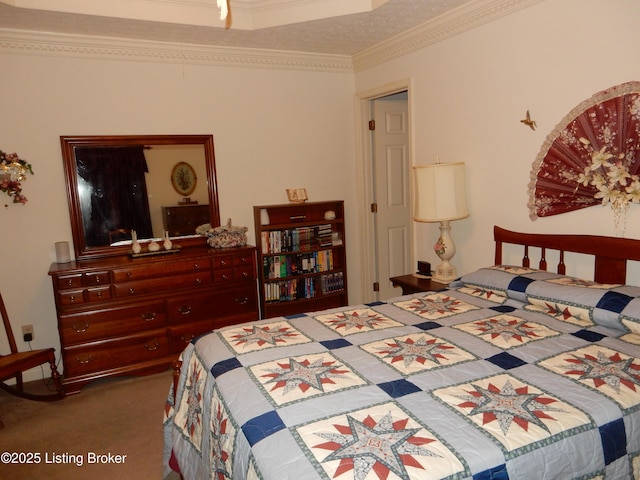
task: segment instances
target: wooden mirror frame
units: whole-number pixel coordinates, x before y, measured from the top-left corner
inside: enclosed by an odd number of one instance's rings
[[[71,224],[75,256],[76,260],[83,260],[104,257],[118,256],[128,254],[132,248],[128,245],[120,246],[107,246],[91,247],[87,245],[82,218],[75,151],[76,147],[152,146],[157,145],[203,145],[208,186],[208,193],[210,212],[210,222],[212,226],[220,226],[220,220],[213,138],[213,135],[138,135],[134,136],[60,136]],[[207,245],[205,237],[177,237],[182,247]]]

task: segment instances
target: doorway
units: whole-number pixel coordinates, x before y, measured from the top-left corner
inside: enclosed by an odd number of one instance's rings
[[[411,175],[410,97],[409,82],[402,82],[396,86],[388,86],[380,90],[361,95],[359,112],[361,129],[360,136],[361,143],[360,162],[362,171],[364,216],[363,249],[363,290],[366,301],[382,301],[402,294],[399,290],[391,285],[390,277],[411,273],[413,260],[412,242],[413,230],[410,181]],[[371,123],[373,119],[375,127]]]

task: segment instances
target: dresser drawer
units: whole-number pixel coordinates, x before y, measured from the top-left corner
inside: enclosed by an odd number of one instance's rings
[[[166,329],[159,329],[146,332],[142,334],[127,337],[114,340],[94,343],[77,347],[68,347],[63,350],[64,368],[64,377],[70,377],[80,376],[104,370],[113,370],[119,367],[160,358],[169,355],[170,351],[169,340],[166,334]]]
[[[202,257],[195,259],[190,259],[184,260],[176,256],[174,261],[169,261],[155,264],[133,265],[120,268],[114,268],[112,271],[112,281],[116,283],[125,282],[157,277],[170,276],[192,272],[209,272],[211,269],[211,260],[207,257]]]
[[[57,290],[71,289],[76,288],[81,288],[83,285],[83,277],[81,273],[76,274],[62,275],[55,277],[55,286]]]
[[[235,276],[233,268],[216,268],[213,273],[214,281],[217,282],[229,282],[233,281]]]
[[[109,271],[103,271],[101,272],[89,272],[84,275],[84,285],[88,286],[109,285],[110,281],[110,275]]]
[[[111,290],[109,286],[102,287],[90,288],[86,290],[86,300],[89,302],[93,302],[98,301],[107,300],[111,298]]]
[[[59,305],[64,306],[79,305],[85,303],[84,292],[83,288],[76,290],[64,290],[58,292]]]
[[[255,269],[250,265],[246,265],[242,266],[238,266],[233,268],[215,269],[213,273],[215,283],[216,282],[244,281],[246,280],[255,280]]]
[[[234,288],[210,290],[194,295],[186,295],[168,300],[167,304],[169,324],[180,324],[208,319],[212,321],[212,328],[218,325],[215,319],[228,316],[239,315],[255,314],[255,318],[249,318],[258,320],[258,311],[255,284],[246,282],[246,284],[236,284]]]
[[[102,339],[106,339],[165,326],[167,322],[166,310],[164,301],[142,303],[132,306],[94,310],[86,312],[60,316],[60,334],[64,345],[75,345]]]
[[[114,284],[114,294],[116,298],[132,297],[147,294],[159,293],[165,291],[171,292],[177,289],[191,287],[199,287],[212,284],[211,271],[202,271],[204,272],[169,277],[165,278],[158,278],[139,281]]]
[[[224,269],[233,268],[234,265],[235,255],[231,254],[223,255],[217,254],[213,256],[213,266],[214,270],[220,269]]]
[[[181,353],[190,342],[203,334],[211,332],[215,327],[209,319],[204,321],[189,323],[185,325],[175,326],[168,328],[169,334],[171,350],[172,353]]]

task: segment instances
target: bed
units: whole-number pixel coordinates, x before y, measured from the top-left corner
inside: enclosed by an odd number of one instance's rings
[[[466,274],[442,291],[406,295],[387,301],[272,319],[220,329],[194,340],[182,353],[164,413],[164,475],[177,470],[184,479],[380,479],[640,479],[640,287],[625,285],[627,260],[640,261],[640,240],[592,236],[524,234],[495,227],[495,264]],[[594,256],[594,278],[587,280],[566,276],[566,252],[581,252]],[[502,264],[505,244],[524,246],[524,256],[514,265]],[[552,250],[557,266],[547,271],[547,256]],[[535,251],[537,263],[529,259]]]

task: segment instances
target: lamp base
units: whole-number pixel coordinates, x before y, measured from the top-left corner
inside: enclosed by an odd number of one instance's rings
[[[457,274],[455,266],[447,262],[444,262],[436,268],[434,273],[432,277],[432,280],[438,283],[449,284],[457,278]]]
[[[436,246],[436,253],[441,260],[441,264],[437,267],[433,276],[434,281],[439,283],[448,284],[457,278],[456,267],[449,261],[454,257],[456,249],[453,240],[450,235],[451,226],[450,225],[450,221],[441,221],[440,226],[440,237]]]

